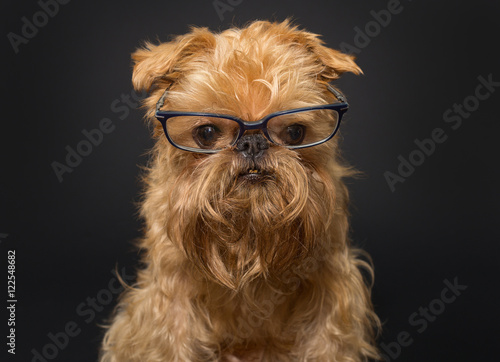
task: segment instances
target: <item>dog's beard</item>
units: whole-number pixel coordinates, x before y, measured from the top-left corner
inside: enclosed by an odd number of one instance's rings
[[[317,241],[322,238],[328,225],[329,216],[332,212],[334,192],[330,178],[312,165],[305,165],[294,152],[284,149],[272,149],[257,163],[249,161],[231,151],[226,151],[197,160],[196,166],[186,168],[175,178],[170,195],[171,205],[166,222],[169,238],[185,251],[187,257],[211,279],[232,289],[237,289],[259,276],[271,279],[278,276],[288,268],[312,253]],[[249,170],[260,170],[259,175],[245,176]]]

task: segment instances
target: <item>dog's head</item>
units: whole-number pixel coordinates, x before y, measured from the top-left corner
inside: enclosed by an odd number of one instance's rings
[[[217,35],[204,28],[194,28],[190,33],[159,45],[147,44],[132,55],[134,60],[133,83],[136,90],[148,90],[151,96],[146,99],[147,117],[154,125],[156,142],[143,213],[151,231],[156,233],[160,242],[173,242],[210,277],[227,286],[235,288],[259,275],[269,276],[276,275],[314,250],[316,244],[325,237],[325,233],[345,233],[345,211],[346,192],[340,179],[350,171],[338,162],[337,138],[333,137],[346,106],[342,96],[327,84],[345,72],[361,73],[360,69],[350,56],[324,46],[317,35],[299,30],[288,22],[278,23],[257,21],[242,29],[231,28]],[[342,244],[343,237],[333,238]]]

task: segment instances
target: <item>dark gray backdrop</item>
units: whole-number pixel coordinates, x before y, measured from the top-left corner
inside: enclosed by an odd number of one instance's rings
[[[141,223],[135,215],[139,189],[138,173],[151,142],[132,95],[130,54],[144,39],[168,41],[170,34],[184,34],[192,24],[221,30],[233,23],[240,26],[253,19],[284,19],[290,16],[303,27],[322,36],[329,46],[336,48],[349,44],[365,74],[361,76],[347,75],[338,83],[352,106],[342,127],[345,158],[365,175],[351,182],[353,240],[372,254],[376,272],[373,301],[385,327],[380,342],[388,361],[493,361],[498,341],[498,190],[497,131],[500,75],[498,51],[498,1],[463,2],[402,1],[294,1],[206,0],[178,2],[168,1],[65,1],[56,8],[52,1],[4,1],[1,6],[2,28],[2,90],[0,258],[3,266],[9,249],[16,251],[16,356],[9,355],[6,336],[2,341],[1,357],[21,361],[95,361],[101,334],[99,326],[110,312],[118,291],[111,270],[116,267],[130,277],[138,263],[132,243],[140,234]],[[78,148],[86,156],[66,158],[69,150]],[[7,298],[4,293],[2,326],[7,324]],[[69,167],[57,178],[54,161]],[[7,290],[7,269],[2,266],[2,289]],[[392,190],[386,179],[388,174],[399,179]],[[88,149],[86,131],[94,136],[95,145]],[[94,130],[101,127],[108,132],[99,137]],[[5,326],[2,335],[10,334]]]

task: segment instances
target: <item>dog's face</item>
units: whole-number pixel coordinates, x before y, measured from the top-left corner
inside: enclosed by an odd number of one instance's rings
[[[340,180],[349,171],[339,163],[336,138],[311,148],[291,149],[285,146],[297,144],[311,135],[327,133],[332,121],[325,112],[309,112],[300,119],[300,128],[285,118],[277,117],[265,136],[261,130],[248,130],[233,144],[239,125],[232,120],[203,116],[169,120],[169,134],[179,143],[191,148],[220,149],[217,153],[199,153],[178,149],[168,142],[161,125],[154,117],[155,106],[165,90],[169,88],[162,110],[230,115],[247,122],[256,122],[274,112],[333,103],[337,101],[325,85],[347,71],[361,73],[351,57],[323,46],[316,35],[298,30],[287,22],[276,24],[256,22],[244,29],[231,29],[219,34],[214,34],[205,29],[194,29],[188,34],[157,46],[149,44],[132,55],[135,62],[133,82],[136,89],[150,91],[151,95],[145,102],[150,120],[154,122],[156,142],[150,176],[150,188],[145,200],[151,221],[148,226],[158,234],[155,243],[171,241],[210,278],[234,289],[262,274],[270,279],[311,253],[318,241],[328,232],[345,232],[345,211],[345,190]],[[330,230],[336,214],[340,215],[335,231]]]

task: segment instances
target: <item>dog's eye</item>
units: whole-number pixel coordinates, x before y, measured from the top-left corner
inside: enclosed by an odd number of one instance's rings
[[[213,125],[203,125],[193,130],[193,138],[201,148],[210,148],[214,145],[218,138],[220,131]]]
[[[303,140],[305,136],[305,131],[306,131],[304,126],[298,124],[294,124],[289,126],[284,130],[283,141],[288,145],[296,145],[300,144]]]

